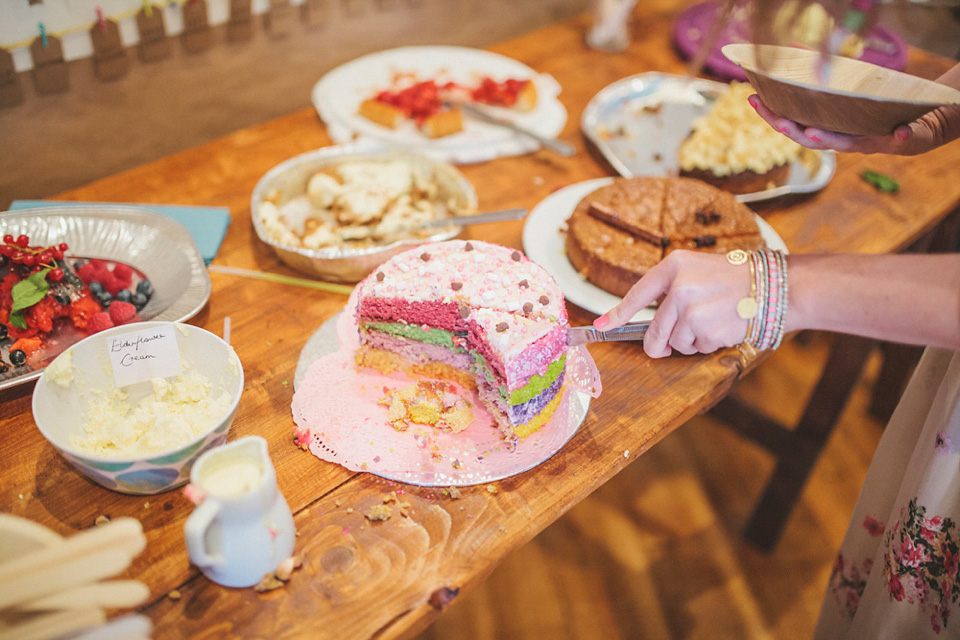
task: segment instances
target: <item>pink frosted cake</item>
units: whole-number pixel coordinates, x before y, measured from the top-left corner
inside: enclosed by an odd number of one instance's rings
[[[518,251],[485,242],[457,240],[421,246],[398,255],[379,267],[358,285],[356,318],[361,338],[356,363],[385,372],[400,370],[423,377],[453,380],[467,388],[475,389],[506,437],[524,437],[539,429],[551,416],[561,400],[565,371],[567,314],[562,294],[553,277]]]

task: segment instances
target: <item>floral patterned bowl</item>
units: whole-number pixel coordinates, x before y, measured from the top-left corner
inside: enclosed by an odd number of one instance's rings
[[[32,401],[34,419],[41,433],[69,462],[90,479],[106,488],[126,494],[149,495],[172,490],[187,483],[193,463],[204,451],[225,442],[242,393],[244,378],[241,363],[232,348],[216,335],[192,325],[166,322],[143,322],[117,327],[91,335],[61,353],[38,380]],[[209,383],[209,396],[220,401],[204,413],[209,424],[193,422],[194,431],[184,439],[172,439],[155,424],[140,437],[129,439],[144,453],[124,454],[122,449],[115,451],[92,450],[83,444],[89,436],[88,428],[96,432],[97,419],[93,414],[104,407],[103,398],[117,393],[109,349],[122,334],[151,330],[163,331],[174,337],[184,375],[198,374]],[[155,398],[154,381],[149,380],[122,387],[126,398],[119,401],[119,407],[135,406],[146,397]],[[148,438],[152,445],[148,448],[142,443]],[[175,376],[164,379],[174,382]]]

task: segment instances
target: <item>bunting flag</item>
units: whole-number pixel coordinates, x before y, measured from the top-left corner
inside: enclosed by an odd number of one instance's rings
[[[213,34],[208,0],[128,0],[132,8],[107,17],[98,5],[93,4],[91,22],[48,33],[43,23],[38,23],[39,35],[21,42],[0,44],[0,107],[12,106],[24,102],[24,93],[16,68],[25,61],[16,51],[24,48],[32,65],[31,74],[35,92],[41,95],[58,93],[70,89],[70,79],[62,39],[64,35],[83,33],[89,37],[94,75],[102,81],[113,81],[127,76],[131,67],[131,49],[135,47],[137,60],[151,64],[169,57],[177,34],[183,51],[190,54],[199,54],[213,46]],[[234,44],[250,41],[259,25],[271,39],[290,36],[300,22],[306,29],[327,25],[334,8],[349,19],[361,18],[368,10],[393,11],[403,6],[418,7],[424,0],[268,0],[265,8],[253,0],[211,0],[226,5],[227,17],[225,22],[226,40]],[[30,5],[38,5],[36,16],[43,15],[44,0],[2,0],[2,2],[26,2]],[[124,36],[131,40],[129,26],[132,21],[138,41],[127,46],[124,42]],[[182,26],[178,34],[168,32],[167,18]],[[70,41],[71,59],[77,57],[77,40]],[[253,12],[254,6],[261,6],[260,21]]]
[[[21,103],[24,99],[24,95],[21,87],[19,78],[15,70],[14,62],[12,54],[5,50],[0,49],[0,107],[12,106]]]
[[[32,71],[35,89],[38,94],[58,93],[69,89],[69,76],[67,66],[63,55],[61,41],[57,36],[48,36],[41,24],[41,35],[34,39],[30,45],[30,50],[34,65]]]
[[[138,50],[141,61],[150,63],[161,60],[169,56],[172,50],[171,41],[167,36],[164,21],[163,11],[152,6],[149,0],[145,0],[144,7],[136,14],[136,20],[139,37]]]

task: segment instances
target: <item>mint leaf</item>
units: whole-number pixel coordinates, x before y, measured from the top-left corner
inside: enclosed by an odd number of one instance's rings
[[[880,173],[868,170],[864,170],[861,174],[862,179],[873,186],[878,190],[887,193],[897,193],[899,190],[899,182],[890,177]]]
[[[23,316],[23,311],[19,310],[10,314],[8,318],[11,325],[17,328],[22,329],[27,329],[28,326]]]
[[[11,316],[17,312],[30,307],[37,303],[45,297],[49,290],[49,283],[46,279],[46,274],[52,269],[46,268],[31,275],[15,284],[11,289],[12,301]]]

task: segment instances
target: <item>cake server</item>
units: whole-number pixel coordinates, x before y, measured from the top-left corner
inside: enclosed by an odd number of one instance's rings
[[[511,209],[499,210],[467,215],[442,217],[399,227],[378,235],[375,229],[371,228],[367,237],[384,238],[394,238],[400,235],[433,228],[440,228],[454,226],[465,226],[476,224],[506,221],[524,218],[528,212],[526,208],[513,208]]]
[[[593,342],[630,341],[642,341],[645,334],[650,324],[649,320],[642,322],[630,322],[611,330],[601,331],[592,326],[570,327],[567,332],[567,340],[568,346],[576,346]]]
[[[510,120],[498,117],[489,113],[483,109],[467,102],[457,102],[446,105],[450,107],[460,108],[467,115],[498,126],[504,127],[533,139],[542,146],[562,156],[569,157],[575,154],[576,150],[571,144],[544,136],[525,127],[518,125]]]
[[[406,230],[423,228],[440,227],[455,225],[462,226],[475,224],[495,222],[519,219],[524,218],[528,212],[526,208],[513,208],[509,209],[499,210],[475,214],[460,216],[453,216],[435,219],[404,229]]]

